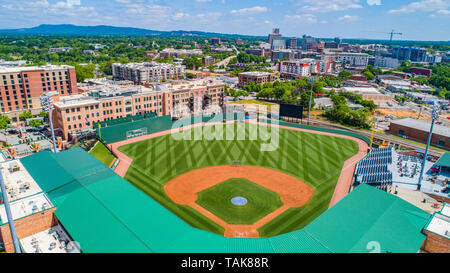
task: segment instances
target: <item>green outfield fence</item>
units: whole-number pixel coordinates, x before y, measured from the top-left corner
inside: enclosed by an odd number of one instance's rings
[[[244,119],[244,115],[235,113],[232,115],[223,115],[225,114],[206,116],[195,116],[176,121],[172,121],[171,115],[156,117],[155,113],[148,113],[143,116],[141,115],[132,116],[98,123],[94,123],[94,127],[97,131],[97,133],[102,142],[109,144],[128,139],[159,132],[169,130],[177,123],[186,125],[210,122],[220,122],[224,120],[230,121],[233,120],[240,120]],[[279,121],[279,125],[291,127],[344,135],[354,137],[362,140],[369,144],[370,144],[370,139],[365,136],[352,132],[334,129],[297,124],[281,121]],[[267,120],[267,123],[272,123],[272,120]],[[99,132],[99,123],[101,127]]]

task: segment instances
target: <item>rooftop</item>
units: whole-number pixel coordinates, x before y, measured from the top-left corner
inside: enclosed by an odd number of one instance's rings
[[[426,238],[421,232],[429,218],[429,214],[395,196],[366,185],[361,185],[339,202],[303,229],[270,238],[229,238],[194,228],[139,190],[80,148],[76,148],[55,154],[45,151],[20,159],[57,207],[55,214],[75,241],[79,242],[84,252],[152,252],[169,253],[173,252],[244,253],[281,253],[292,252],[296,253],[357,252],[368,252],[367,246],[372,241],[378,241],[381,247],[380,251],[417,253]],[[74,160],[81,164],[73,165]],[[82,214],[84,221],[79,221]]]
[[[44,71],[48,70],[52,70],[65,69],[74,68],[74,67],[66,65],[46,65],[44,66],[39,66],[19,67],[4,67],[0,66],[0,73],[18,73],[28,71],[39,71],[44,70]]]
[[[24,167],[20,160],[11,160],[13,161],[4,162],[0,163],[0,167],[3,177],[5,184],[6,190],[8,195],[8,199],[10,202],[16,200],[24,198],[42,192],[42,190],[33,178],[27,171]]]
[[[25,253],[79,253],[80,251],[76,244],[70,241],[69,237],[59,225],[58,225],[51,228],[22,239],[21,238],[20,243]]]
[[[30,215],[34,214],[53,208],[53,204],[49,200],[43,192],[39,194],[33,195],[25,198],[10,202],[11,213],[14,220],[20,219]],[[4,204],[0,205],[0,225],[5,225],[8,221]]]
[[[345,91],[360,94],[380,94],[380,93],[377,88],[373,87],[342,87],[343,91]]]
[[[185,66],[174,64],[165,63],[151,62],[144,62],[142,63],[130,63],[124,64],[118,63],[114,63],[113,66],[118,66],[130,68],[135,69],[156,68],[181,68]]]
[[[448,215],[449,209],[449,205],[447,202],[444,207],[441,211],[442,212],[434,213],[432,218],[429,221],[424,230],[426,230],[441,236],[445,238],[450,239],[450,215]]]
[[[431,127],[431,122],[424,121],[411,118],[406,118],[404,119],[403,119],[391,121],[391,124],[395,124],[412,128],[418,130],[429,132],[429,131]],[[445,126],[435,124],[433,130],[433,134],[437,134],[440,135],[450,138],[450,128]]]
[[[250,72],[245,72],[239,73],[239,75],[254,76],[261,76],[276,75],[273,73],[268,72],[252,71],[248,71]]]

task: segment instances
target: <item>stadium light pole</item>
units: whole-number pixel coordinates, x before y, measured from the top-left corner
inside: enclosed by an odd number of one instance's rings
[[[313,87],[314,82],[315,84],[315,79],[313,76],[311,79],[311,90],[309,103],[308,116],[308,125],[310,125],[310,120],[311,108],[312,101]]]
[[[53,143],[54,153],[57,153],[56,141],[55,138],[54,129],[52,119],[52,110],[54,109],[53,102],[53,95],[55,95],[55,93],[53,92],[49,92],[40,97],[41,107],[42,105],[43,110],[49,114],[49,119],[51,128],[52,138]]]
[[[0,189],[2,193],[2,197],[4,204],[5,209],[7,218],[14,247],[16,253],[21,253],[21,249],[15,227],[14,223],[14,219],[12,215],[10,205],[8,199],[7,193],[3,178],[2,171],[0,168]]]
[[[436,119],[438,119],[440,107],[435,101],[433,108],[432,113],[432,121],[430,130],[427,143],[426,149],[424,155],[421,171],[418,182],[417,190],[420,191],[421,187],[421,183],[423,178],[423,174],[424,174],[426,160],[430,144],[433,130],[434,124]]]

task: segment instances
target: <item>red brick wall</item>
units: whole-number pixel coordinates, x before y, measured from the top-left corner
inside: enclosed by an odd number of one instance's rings
[[[22,239],[55,226],[57,223],[57,219],[53,212],[57,209],[52,207],[52,209],[39,213],[20,219],[15,221],[15,226],[18,238]],[[14,252],[14,247],[8,223],[0,227],[0,236],[4,242],[6,252]]]
[[[428,231],[424,231],[425,235],[427,235],[427,237],[422,247],[422,249],[428,252],[433,253],[450,253],[450,239],[448,239]]]
[[[389,131],[393,134],[400,135],[400,130],[403,130],[404,134],[403,135],[415,140],[418,140],[423,142],[426,143],[428,139],[428,132],[426,132],[422,131],[396,124],[391,123]],[[444,147],[449,148],[450,148],[450,143],[449,139],[441,135],[440,135],[433,133],[431,141],[431,145],[443,146],[438,144],[440,140],[445,143]]]

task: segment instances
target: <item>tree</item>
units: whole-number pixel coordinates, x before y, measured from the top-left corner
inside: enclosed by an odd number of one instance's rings
[[[37,127],[43,124],[43,121],[40,119],[32,119],[34,120],[30,120],[29,125],[29,126],[33,127]]]
[[[311,91],[306,91],[302,93],[300,97],[300,105],[303,106],[304,109],[309,109],[309,105],[311,93]],[[311,102],[311,109],[313,109],[315,105],[314,99],[316,96],[313,91]]]
[[[31,112],[32,111],[24,111],[23,113],[19,115],[19,120],[24,121],[28,119],[33,118],[33,116]]]
[[[371,71],[364,71],[366,72],[362,72],[364,73],[362,74],[366,76],[368,80],[374,80],[375,78],[375,77]]]
[[[351,72],[343,70],[343,72],[342,70],[339,74],[339,78],[343,79],[341,80],[346,80],[350,79],[350,78],[352,74]]]
[[[4,115],[1,115],[0,118],[0,129],[4,129],[8,128],[9,123],[10,125],[11,120],[10,118]]]
[[[83,82],[87,79],[89,78],[93,78],[94,76],[95,69],[95,65],[91,64],[85,65],[73,64],[74,68],[75,66],[76,72],[77,82]]]
[[[48,118],[49,114],[46,112],[42,110],[39,114],[39,117]]]

